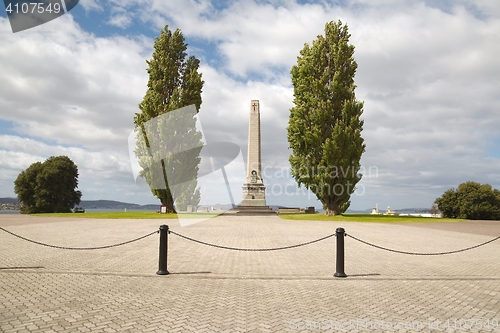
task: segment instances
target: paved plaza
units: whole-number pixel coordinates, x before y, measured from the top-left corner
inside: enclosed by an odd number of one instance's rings
[[[335,237],[294,249],[263,252],[235,251],[203,245],[169,234],[168,269],[171,275],[157,276],[159,235],[155,234],[132,243],[107,249],[75,251],[46,247],[24,241],[0,230],[0,332],[313,332],[500,332],[500,240],[469,251],[439,256],[419,256],[394,253],[371,247],[349,237],[345,238],[345,270],[348,278],[335,278]],[[500,222],[481,222],[414,224],[392,224],[283,220],[276,216],[221,216],[184,227],[175,220],[113,220],[50,218],[3,214],[0,218],[0,226],[24,237],[44,243],[68,247],[94,247],[124,242],[154,232],[162,224],[168,224],[173,231],[195,239],[224,246],[243,248],[275,248],[302,243],[332,234],[337,227],[343,227],[348,234],[383,247],[410,252],[440,252],[456,250],[480,244],[500,235]]]

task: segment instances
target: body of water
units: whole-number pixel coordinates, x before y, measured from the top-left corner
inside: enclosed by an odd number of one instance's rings
[[[20,211],[18,210],[0,210],[0,214],[20,214]]]

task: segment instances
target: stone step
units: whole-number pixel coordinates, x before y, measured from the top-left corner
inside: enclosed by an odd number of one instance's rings
[[[235,213],[239,215],[273,215],[277,213],[268,206],[237,206],[234,210],[230,211],[234,214]]]

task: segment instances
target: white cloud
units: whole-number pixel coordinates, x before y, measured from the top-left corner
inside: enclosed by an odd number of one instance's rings
[[[123,29],[128,27],[131,23],[132,22],[132,18],[126,9],[124,9],[120,7],[113,7],[111,17],[108,23],[109,24]]]
[[[101,146],[125,144],[122,137],[133,128],[133,114],[138,111],[137,105],[141,100],[146,87],[147,78],[145,58],[151,47],[147,46],[144,39],[130,39],[123,37],[97,38],[80,30],[69,17],[52,21],[58,23],[57,28],[61,33],[45,33],[42,29],[38,33],[22,35],[2,35],[3,46],[0,50],[0,86],[3,93],[0,97],[0,108],[9,111],[2,114],[3,119],[15,122],[20,133],[34,137],[47,138],[62,144]]]
[[[219,43],[218,48],[223,58],[228,60],[224,68],[234,75],[244,77],[250,72],[266,73],[275,66],[287,68],[291,66],[304,42],[309,41],[322,31],[325,23],[335,17],[343,15],[343,10],[337,7],[329,8],[319,4],[311,4],[299,5],[291,1],[276,5],[251,1],[234,1],[227,9],[219,10],[203,2],[192,6],[180,6],[175,2],[153,1],[153,6],[155,10],[152,20],[161,28],[167,19],[173,27],[178,27],[188,36],[194,36]]]
[[[95,0],[80,0],[78,4],[84,7],[86,11],[90,11],[94,10],[101,11],[103,10],[102,6]]]

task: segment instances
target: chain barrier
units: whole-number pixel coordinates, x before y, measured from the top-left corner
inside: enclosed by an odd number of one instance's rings
[[[115,247],[127,244],[143,239],[152,235],[159,232],[159,230],[155,230],[155,231],[148,234],[128,241],[110,245],[95,247],[68,247],[52,245],[40,242],[23,237],[1,227],[0,229],[11,235],[26,241],[39,245],[58,249],[71,250],[96,250]]]
[[[337,235],[334,233],[318,239],[303,243],[289,246],[273,248],[239,248],[224,246],[213,244],[198,240],[182,235],[171,230],[168,232],[185,239],[191,241],[201,244],[217,248],[239,251],[248,251],[257,252],[272,251],[288,249],[304,246],[324,240]]]
[[[428,256],[441,255],[452,254],[466,251],[480,247],[490,243],[499,239],[500,239],[500,236],[480,244],[466,248],[458,250],[444,252],[428,253],[422,253],[402,251],[387,248],[373,244],[355,237],[351,235],[346,233],[346,236],[350,237],[360,242],[373,247],[391,252],[403,254],[413,255]]]
[[[240,248],[224,246],[210,243],[198,240],[178,233],[168,229],[168,232],[177,236],[200,244],[222,249],[233,250],[237,251],[258,252],[282,250],[300,247],[318,242],[338,235],[335,233],[310,241],[298,244],[288,246],[272,248]],[[159,232],[159,230],[156,230],[143,236],[127,241],[115,244],[95,247],[69,247],[53,245],[40,242],[18,235],[0,226],[0,230],[18,238],[38,245],[59,249],[70,250],[97,250],[121,246],[141,240]],[[488,244],[500,239],[500,236],[497,237],[477,245],[457,250],[444,252],[426,253],[412,252],[396,250],[380,246],[363,240],[349,234],[345,233],[345,236],[353,239],[357,241],[376,248],[395,253],[411,255],[430,256],[451,254],[458,253],[474,249]]]

